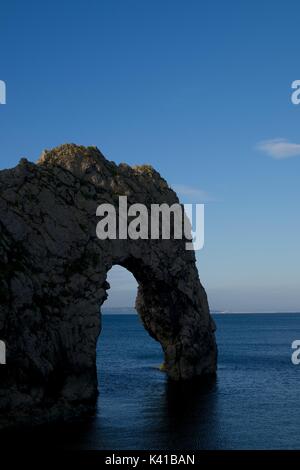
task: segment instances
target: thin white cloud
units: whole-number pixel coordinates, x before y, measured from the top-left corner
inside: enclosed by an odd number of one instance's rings
[[[300,144],[290,142],[286,139],[280,138],[276,138],[278,139],[273,139],[260,142],[257,146],[258,149],[273,158],[278,160],[290,158],[300,156]]]
[[[176,184],[172,185],[173,190],[180,196],[182,197],[196,200],[200,202],[205,202],[212,201],[212,199],[210,195],[205,191],[191,186],[180,184]]]

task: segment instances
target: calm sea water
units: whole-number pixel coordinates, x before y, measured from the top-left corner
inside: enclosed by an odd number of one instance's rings
[[[162,360],[161,346],[148,336],[136,315],[103,315],[103,329],[97,350],[100,393],[96,415],[91,418],[80,419],[71,424],[40,428],[38,432],[34,431],[28,440],[38,439],[53,448],[82,449],[236,449],[300,449],[300,413],[299,400],[300,366],[294,366],[291,362],[291,344],[294,339],[300,339],[300,314],[219,314],[214,317],[218,327],[217,336],[219,351],[219,366],[217,380],[203,387],[192,384],[172,384],[158,368]]]

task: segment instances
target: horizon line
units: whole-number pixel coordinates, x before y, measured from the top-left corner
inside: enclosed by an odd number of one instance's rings
[[[300,314],[300,310],[284,311],[276,311],[274,310],[262,311],[256,310],[258,311],[243,311],[231,310],[233,311],[228,310],[224,311],[220,310],[211,310],[210,313],[216,315],[237,314]],[[102,311],[107,310],[134,310],[137,312],[135,308],[136,307],[104,307],[103,306]]]

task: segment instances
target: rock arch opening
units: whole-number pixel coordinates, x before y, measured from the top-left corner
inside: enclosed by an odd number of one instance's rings
[[[118,309],[134,309],[138,286],[138,284],[132,273],[131,273],[125,268],[119,265],[115,265],[107,272],[107,281],[109,285],[108,296],[102,307],[103,313],[105,309],[117,310]]]
[[[188,379],[196,376],[213,374],[216,358],[215,354],[207,361],[203,361],[204,356],[208,357],[214,349],[214,338],[211,337],[212,342],[208,345],[210,341],[209,336],[201,331],[204,322],[199,329],[199,315],[196,309],[197,295],[202,294],[198,300],[202,303],[203,313],[207,312],[207,326],[213,333],[214,325],[210,316],[205,292],[199,281],[198,292],[191,288],[197,275],[197,269],[192,274],[186,272],[187,278],[180,270],[181,264],[180,260],[172,258],[172,252],[168,253],[171,247],[168,241],[159,241],[158,253],[153,246],[147,251],[145,241],[127,241],[126,248],[122,242],[123,250],[115,250],[115,254],[106,269],[106,275],[112,267],[117,265],[124,268],[132,274],[137,282],[137,293],[135,301],[135,307],[144,327],[151,337],[160,343],[164,355],[162,368],[173,380]],[[104,279],[105,292],[102,302],[108,298],[107,287],[108,289],[107,277]],[[167,264],[167,273],[162,270],[164,260]],[[201,364],[199,362],[199,352],[202,357]],[[185,252],[188,259],[189,253]],[[172,275],[172,269],[174,274],[174,279]]]
[[[162,362],[163,354],[160,344],[152,339],[144,328],[141,320],[134,307],[137,293],[138,285],[132,274],[127,269],[115,264],[108,273],[106,281],[109,285],[108,296],[101,308],[101,331],[97,343],[97,364],[98,386],[100,394],[100,405],[102,409],[105,404],[113,398],[115,388],[124,387],[129,390],[136,380],[151,380],[157,372]],[[132,395],[132,391],[126,396],[126,400]]]

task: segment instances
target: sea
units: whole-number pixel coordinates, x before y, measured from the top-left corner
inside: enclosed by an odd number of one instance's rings
[[[217,378],[205,384],[194,382],[175,383],[169,380],[164,372],[158,370],[163,358],[160,345],[147,334],[134,310],[115,310],[113,314],[104,313],[102,331],[97,344],[97,364],[99,387],[99,396],[95,415],[77,419],[69,423],[43,426],[14,435],[15,442],[20,441],[37,446],[43,445],[52,449],[85,450],[142,450],[263,449],[300,449],[300,410],[299,401],[300,379],[300,366],[292,363],[292,342],[300,337],[300,313],[236,314],[213,314],[217,327],[216,333],[219,353]]]

